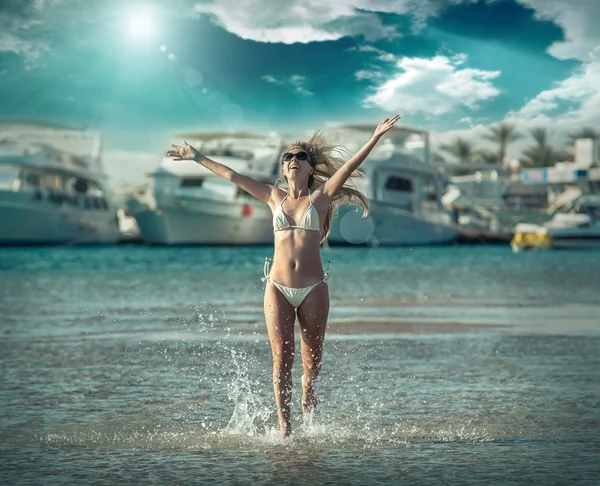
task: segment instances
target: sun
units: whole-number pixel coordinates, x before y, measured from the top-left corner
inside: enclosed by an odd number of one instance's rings
[[[129,36],[130,37],[137,40],[146,40],[153,36],[155,29],[155,24],[154,15],[149,11],[136,11],[129,14],[126,24],[126,29]]]

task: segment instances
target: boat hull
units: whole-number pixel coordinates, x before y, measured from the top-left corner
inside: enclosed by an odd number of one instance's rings
[[[72,244],[113,244],[119,240],[119,231],[116,211],[104,210],[85,210],[67,205],[58,206],[54,203],[48,201],[32,199],[32,194],[7,191],[0,191],[0,245],[49,245]]]
[[[424,219],[390,205],[385,205],[373,202],[369,215],[363,218],[360,209],[357,213],[355,208],[345,205],[341,207],[332,222],[328,243],[332,246],[363,245],[374,246],[411,246],[452,244],[459,231],[454,226]]]
[[[151,244],[164,245],[273,245],[273,230],[271,213],[269,208],[265,206],[266,211],[257,211],[254,206],[246,205],[249,214],[243,216],[244,205],[225,202],[220,202],[220,207],[214,207],[215,211],[211,211],[211,203],[207,202],[193,210],[178,208],[145,208],[133,213],[141,232],[144,242]]]
[[[551,247],[559,249],[600,249],[600,224],[596,224],[588,227],[565,229],[550,230],[549,234],[551,242]]]

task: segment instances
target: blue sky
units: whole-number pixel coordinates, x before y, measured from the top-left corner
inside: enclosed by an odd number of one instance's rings
[[[597,126],[600,119],[600,34],[596,26],[600,18],[600,2],[592,0],[508,0],[213,0],[172,0],[168,2],[99,0],[94,3],[82,0],[6,0],[0,6],[0,118],[4,120],[41,120],[86,127],[103,132],[106,150],[116,157],[155,157],[171,134],[180,130],[225,130],[295,131],[321,128],[331,122],[377,121],[399,111],[405,124],[431,130],[435,140],[442,141],[458,134],[479,139],[488,125],[507,119],[525,131],[534,126],[551,126],[559,143],[562,136],[582,126]]]

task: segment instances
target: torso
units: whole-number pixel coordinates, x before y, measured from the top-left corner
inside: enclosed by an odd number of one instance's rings
[[[316,209],[319,218],[319,231],[315,231],[298,228],[289,228],[274,232],[274,252],[273,263],[270,274],[274,281],[290,287],[305,287],[313,284],[323,278],[323,270],[320,253],[321,235],[323,231],[323,225],[329,209],[329,204],[322,192],[318,189],[311,193],[310,202],[308,195],[292,202],[289,197],[284,201],[283,210],[288,219],[290,225],[301,225],[304,216],[311,203]],[[286,191],[278,190],[279,198],[273,201],[271,209],[274,214],[286,196]]]

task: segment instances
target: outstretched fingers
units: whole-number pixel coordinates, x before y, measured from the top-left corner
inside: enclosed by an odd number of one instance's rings
[[[392,118],[391,119],[387,118],[382,122],[381,126],[384,131],[387,131],[391,129],[400,118],[400,117],[401,116],[397,115]]]
[[[184,160],[182,156],[182,152],[184,148],[184,147],[174,144],[169,145],[175,150],[168,150],[166,153],[167,156],[175,158],[173,160],[177,161]],[[185,145],[188,146],[187,142],[184,142]]]

